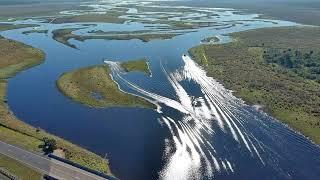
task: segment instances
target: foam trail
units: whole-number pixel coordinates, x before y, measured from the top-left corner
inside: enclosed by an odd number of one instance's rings
[[[224,161],[221,161],[223,167],[227,172],[227,167]]]
[[[115,77],[117,77],[132,88],[138,92],[149,98],[153,99],[151,100],[156,100],[157,102],[162,103],[181,112],[181,113],[188,114],[190,113],[177,101],[154,93],[149,92],[134,84],[130,82],[123,78],[120,74],[121,68],[120,68],[118,63],[113,62],[109,61],[103,61],[106,63],[110,66],[113,73],[114,73]]]
[[[233,172],[234,172],[233,168],[231,164],[227,159],[226,161],[228,166],[232,173]]]
[[[207,76],[205,71],[200,68],[190,57],[183,55],[182,59],[185,65],[179,70],[172,73],[168,73],[161,63],[161,67],[176,95],[176,99],[172,99],[155,93],[150,92],[129,81],[122,76],[122,70],[119,64],[114,62],[105,61],[110,67],[114,77],[147,99],[154,102],[165,105],[176,110],[182,114],[182,117],[178,119],[172,117],[161,111],[162,117],[161,119],[169,130],[172,137],[171,143],[166,141],[167,148],[171,153],[167,149],[165,154],[166,164],[160,174],[160,179],[201,179],[201,175],[205,174],[208,177],[214,177],[214,173],[224,171],[229,173],[233,173],[234,169],[230,161],[225,157],[216,158],[218,153],[216,149],[209,138],[213,137],[216,131],[212,128],[216,121],[217,128],[234,139],[235,143],[243,144],[250,154],[254,152],[263,163],[263,160],[257,148],[246,134],[246,130],[240,120],[232,113],[236,111],[238,106],[237,101],[231,93],[226,90],[217,82],[212,78]],[[203,96],[201,97],[194,97],[183,87],[182,82],[186,80],[195,83],[199,86]]]

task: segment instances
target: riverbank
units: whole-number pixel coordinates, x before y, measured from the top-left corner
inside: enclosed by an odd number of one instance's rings
[[[268,113],[309,137],[316,143],[320,144],[320,93],[319,95],[320,83],[318,73],[320,66],[319,58],[320,54],[320,39],[314,37],[319,37],[320,33],[320,28],[316,27],[286,27],[284,28],[270,28],[254,30],[231,34],[234,39],[231,43],[219,45],[203,45],[190,49],[190,54],[194,57],[195,61],[205,69],[209,75],[220,81],[225,87],[234,91],[234,95],[242,98],[247,102],[251,104],[258,104],[264,106],[264,111]]]
[[[38,153],[42,153],[42,150],[38,146],[43,144],[43,138],[56,139],[57,147],[60,148],[66,149],[65,155],[67,159],[88,167],[105,173],[110,175],[111,173],[108,165],[108,161],[101,157],[67,141],[48,133],[43,130],[31,126],[18,119],[10,110],[7,104],[6,95],[8,79],[19,72],[31,67],[38,65],[44,61],[45,55],[42,51],[18,42],[0,37],[0,44],[1,49],[0,56],[0,99],[0,140],[4,142],[18,146],[25,149],[33,151]],[[28,179],[28,177],[22,177],[22,179]]]
[[[134,107],[151,108],[157,108],[153,104],[137,96],[122,92],[119,88],[117,84],[113,80],[110,75],[111,71],[107,65],[102,65],[98,66],[94,66],[83,68],[70,72],[65,73],[58,79],[57,84],[58,89],[64,94],[69,97],[73,100],[80,103],[90,106],[99,108],[103,107],[122,106]],[[131,71],[135,70],[140,71],[140,69],[145,72],[144,66],[140,68],[141,62],[139,66],[135,66],[136,62],[132,64],[128,63],[124,67],[129,67]]]

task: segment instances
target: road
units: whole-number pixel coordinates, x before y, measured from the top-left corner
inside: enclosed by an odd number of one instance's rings
[[[29,166],[40,172],[51,176],[56,178],[60,180],[105,180],[105,178],[96,175],[78,168],[62,162],[45,156],[38,155],[17,147],[11,145],[0,141],[0,153],[7,156],[12,158]]]

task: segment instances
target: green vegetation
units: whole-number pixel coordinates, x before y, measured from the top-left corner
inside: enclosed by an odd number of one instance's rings
[[[44,56],[43,52],[39,50],[23,44],[12,40],[10,40],[0,37],[0,50],[1,48],[0,55],[0,78],[3,79],[14,76],[17,73],[28,68],[39,64],[43,62],[44,60]]]
[[[100,37],[101,39],[112,40],[127,40],[136,39],[140,40],[144,42],[148,42],[152,40],[159,40],[170,39],[176,36],[181,35],[180,33],[147,33],[143,34],[118,34],[106,36],[91,36],[90,39],[95,39]]]
[[[316,70],[319,66],[320,50],[320,39],[315,37],[320,37],[320,28],[316,27],[289,27],[287,28],[273,28],[250,31],[232,34],[235,40],[234,42],[221,45],[203,45],[191,49],[190,52],[198,63],[203,66],[209,75],[221,81],[226,87],[235,91],[235,95],[241,97],[246,101],[253,104],[259,104],[264,106],[267,112],[308,136],[317,143],[320,143],[320,84],[318,78],[320,73]]]
[[[1,141],[3,141],[9,144],[18,145],[16,146],[21,146],[22,148],[30,150],[41,153],[41,149],[37,148],[42,144],[42,141],[41,140],[28,135],[23,133],[24,132],[19,132],[12,128],[5,125],[6,124],[1,124],[0,129]],[[24,140],[23,141],[23,142],[20,141]]]
[[[2,179],[1,176],[2,173],[1,172],[5,172],[3,174],[7,174],[23,180],[30,180],[30,179],[34,180],[38,180],[42,177],[41,173],[40,173],[25,165],[15,160],[4,155],[0,154],[0,175],[0,179]]]
[[[44,17],[53,16],[60,16],[59,12],[66,10],[69,10],[77,8],[77,9],[81,9],[79,1],[74,1],[74,3],[64,3],[60,1],[52,0],[40,1],[42,0],[32,0],[28,2],[25,1],[27,0],[20,0],[19,3],[15,3],[11,2],[14,0],[4,0],[11,3],[3,3],[3,0],[1,0],[0,3],[1,3],[0,8],[0,17],[8,19],[9,18],[21,19],[25,19],[27,17],[33,17],[46,16]]]
[[[77,47],[69,42],[70,39],[74,39],[80,41],[84,41],[90,39],[95,39],[116,40],[125,40],[138,39],[144,42],[148,42],[152,40],[159,39],[170,39],[178,35],[182,35],[179,33],[128,33],[126,34],[122,32],[123,33],[117,33],[113,34],[106,32],[97,32],[97,35],[90,35],[84,36],[76,35],[71,32],[75,31],[80,29],[78,28],[72,28],[68,29],[61,29],[55,30],[51,33],[53,33],[53,39],[59,42],[68,46],[76,49]],[[90,32],[93,33],[94,31]]]
[[[201,41],[204,43],[215,43],[220,41],[221,40],[217,37],[216,36],[212,37],[206,38]]]
[[[170,2],[170,4],[179,5],[186,5],[206,7],[211,7],[215,8],[219,7],[224,8],[231,8],[240,10],[244,13],[253,14],[251,13],[264,14],[261,18],[268,19],[272,18],[275,19],[287,20],[289,21],[313,25],[320,25],[320,1],[316,0],[276,0],[272,1],[258,0],[217,0],[213,1],[207,0],[202,1],[176,1]]]
[[[196,24],[188,22],[178,21],[164,21],[163,23],[170,25],[170,26],[173,30],[177,30],[192,29],[196,29],[200,27],[196,25]]]
[[[199,18],[191,18],[194,20],[198,20],[198,22],[194,22],[190,21],[190,18],[183,18],[183,17],[179,20],[172,20],[171,18],[176,16],[168,15],[167,11],[168,12],[172,12],[181,13],[181,15],[184,13],[199,13],[199,11],[193,9],[180,7],[182,8],[173,8],[175,7],[170,8],[166,7],[165,10],[161,7],[138,6],[137,6],[135,8],[137,9],[139,13],[150,13],[157,12],[157,14],[163,17],[158,17],[156,21],[154,21],[144,20],[138,16],[135,17],[135,15],[130,15],[133,19],[136,18],[141,19],[138,21],[143,22],[149,24],[166,24],[170,26],[172,30],[180,30],[193,29],[197,29],[201,27],[209,27],[215,25],[215,22],[209,22],[205,21],[201,22]],[[211,13],[207,13],[208,15]]]
[[[70,72],[66,73],[61,76],[57,82],[57,85],[60,91],[75,101],[82,103],[89,106],[97,107],[120,106],[138,107],[149,108],[155,108],[155,106],[149,102],[139,97],[129,94],[120,91],[118,85],[114,82],[110,76],[110,71],[109,67],[105,65],[99,66],[93,66],[80,69]]]
[[[44,139],[43,137],[43,144],[42,144],[38,147],[42,148],[43,152],[45,152],[47,154],[55,152],[53,151],[57,149],[57,144],[55,139],[50,139],[45,137]]]
[[[198,29],[204,27],[211,27],[217,24],[214,22],[192,22],[189,20],[183,20],[179,21],[173,20],[164,19],[158,18],[160,19],[155,21],[139,20],[139,22],[140,22],[148,24],[160,24],[167,25],[169,26],[165,29],[176,30],[193,30]]]
[[[0,24],[0,31],[4,31],[8,30],[17,29],[30,27],[34,27],[37,25],[25,24],[21,24],[17,25],[13,24]]]
[[[123,24],[126,20],[118,17],[125,14],[125,12],[117,11],[109,11],[108,13],[104,14],[90,14],[86,15],[70,16],[59,17],[55,19],[52,23],[58,24],[67,23],[88,22],[97,22],[114,23]]]
[[[122,24],[126,22],[131,20],[136,21],[143,22],[147,24],[166,24],[170,26],[172,30],[196,29],[200,27],[209,27],[215,24],[210,22],[202,21],[204,22],[190,22],[189,19],[175,20],[170,20],[171,16],[166,13],[166,12],[186,12],[190,13],[191,12],[198,13],[198,11],[193,10],[186,8],[187,9],[179,8],[181,9],[173,8],[166,8],[166,11],[165,13],[163,8],[149,7],[136,6],[136,7],[140,13],[161,12],[164,17],[160,17],[155,21],[145,20],[137,15],[131,14],[127,14],[128,8],[125,4],[111,9],[104,14],[90,14],[74,15],[60,16],[56,18],[47,18],[48,22],[58,24],[67,23],[90,22],[98,22],[113,23]],[[88,7],[81,7],[84,8],[90,8]],[[122,16],[128,16],[125,18]]]
[[[80,41],[84,41],[81,39],[80,40],[80,36],[72,34],[72,32],[79,29],[75,28],[70,28],[72,29],[61,29],[55,30],[52,32],[53,36],[53,39],[72,48],[76,48],[76,46],[72,44],[69,43],[70,38],[71,39],[75,39]]]
[[[15,41],[0,38],[0,45],[1,49],[0,54],[0,140],[7,143],[11,144],[36,152],[41,153],[42,151],[39,147],[43,144],[45,139],[54,139],[56,143],[56,148],[61,148],[66,150],[66,158],[70,160],[90,168],[110,174],[111,174],[107,161],[103,158],[78,146],[60,138],[50,134],[41,129],[35,128],[19,120],[10,110],[7,104],[6,96],[7,86],[7,78],[13,76],[20,71],[21,71],[41,63],[44,59],[44,53],[41,51],[31,47]]]
[[[286,69],[291,70],[289,71],[306,79],[315,80],[320,83],[320,51],[315,53],[313,50],[308,50],[306,49],[302,50],[298,50],[292,51],[292,48],[286,49],[271,48],[273,47],[269,48],[265,48],[264,54],[263,57],[268,63],[272,63],[275,65],[279,65],[285,68]]]
[[[120,64],[123,69],[127,72],[138,71],[138,72],[142,72],[147,74],[151,74],[149,67],[147,63],[148,61],[145,59],[140,59],[131,61],[123,62]]]
[[[26,35],[33,33],[40,33],[47,34],[48,32],[48,30],[44,30],[32,29],[34,30],[24,31],[23,34],[28,34]]]

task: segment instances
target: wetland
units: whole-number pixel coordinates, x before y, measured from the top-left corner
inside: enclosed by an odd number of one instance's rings
[[[87,2],[75,7],[61,10],[52,17],[37,15],[25,18],[3,20],[3,24],[36,26],[36,30],[32,27],[7,28],[0,32],[6,41],[20,42],[44,52],[43,60],[34,67],[27,69],[17,74],[3,73],[4,78],[1,83],[5,113],[10,108],[11,113],[2,114],[19,119],[19,126],[10,123],[18,122],[12,120],[0,123],[35,137],[29,144],[25,144],[26,148],[33,148],[45,136],[56,138],[62,145],[75,150],[70,152],[69,159],[107,173],[112,173],[120,179],[280,179],[301,178],[314,179],[319,176],[320,151],[318,146],[295,130],[301,131],[315,140],[319,137],[306,131],[318,132],[316,110],[316,104],[307,104],[315,108],[311,114],[303,108],[297,111],[294,99],[290,99],[290,106],[279,106],[287,103],[281,93],[278,101],[269,96],[272,92],[269,87],[280,86],[293,92],[289,97],[304,97],[298,88],[307,89],[312,95],[319,83],[284,67],[281,60],[267,58],[288,48],[306,53],[312,44],[289,44],[288,39],[295,37],[300,43],[303,36],[308,30],[295,30],[306,27],[293,22],[265,19],[259,19],[260,15],[244,12],[230,8],[213,8],[166,5],[147,1],[139,2],[132,0],[124,2],[116,1]],[[287,116],[293,111],[297,112],[302,123],[307,129],[300,128],[290,122],[301,122]],[[245,102],[265,105],[267,114]],[[270,36],[275,33],[279,34],[280,48]],[[262,71],[280,81],[267,81]],[[288,114],[280,115],[273,107],[281,108]],[[312,75],[311,68],[304,64],[301,68]],[[305,120],[312,115],[313,119],[310,126]],[[252,39],[250,34],[259,34],[260,39]],[[10,131],[11,136],[0,136],[10,138],[20,136]],[[36,131],[36,127],[42,129],[39,134],[33,135]],[[281,35],[288,32],[287,26],[291,36],[286,37]],[[313,46],[313,52],[318,52],[317,46]],[[276,52],[271,47],[282,50]],[[318,29],[309,30],[316,33]],[[294,83],[300,84],[295,88]],[[101,157],[107,157],[107,161]]]

